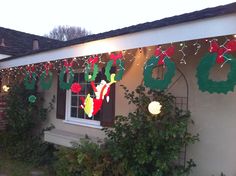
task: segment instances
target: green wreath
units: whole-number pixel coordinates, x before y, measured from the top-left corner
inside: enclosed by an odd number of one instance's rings
[[[26,75],[24,79],[24,84],[25,88],[29,90],[33,90],[35,87],[37,74],[34,72],[31,73],[31,76],[29,72],[26,72]]]
[[[119,70],[117,74],[115,76],[115,81],[118,81],[122,79],[125,69],[124,68],[124,63],[119,59],[117,60],[116,61],[116,65],[119,66]],[[105,70],[105,74],[108,81],[111,81],[111,75],[110,71],[113,65],[113,60],[110,60],[107,64]]]
[[[156,66],[157,65],[160,58],[158,57],[152,56],[146,63],[144,67],[144,85],[152,89],[157,89],[162,90],[166,89],[171,82],[172,78],[174,77],[176,68],[175,67],[175,63],[170,60],[170,59],[166,57],[164,60],[165,64],[167,68],[167,72],[165,73],[164,78],[163,80],[159,80],[152,77],[152,74],[153,70]]]
[[[49,79],[47,82],[45,81],[46,77],[47,76],[46,71],[43,71],[41,75],[40,76],[40,84],[42,88],[42,89],[46,90],[50,89],[51,86],[53,81],[53,76],[52,72],[49,71],[48,73]]]
[[[60,81],[59,84],[61,89],[65,90],[69,90],[74,80],[74,74],[72,68],[69,68],[69,72],[70,76],[69,77],[69,81],[67,82],[64,81],[64,76],[66,72],[66,67],[63,66],[61,72],[60,70],[59,81]]]
[[[214,81],[210,79],[209,78],[210,71],[216,62],[217,54],[215,53],[208,53],[203,57],[198,66],[196,76],[198,80],[198,85],[200,90],[204,92],[204,91],[208,91],[210,93],[222,93],[226,94],[230,91],[234,91],[234,89],[236,82],[236,60],[234,59],[230,60],[229,59],[227,63],[230,64],[230,68],[231,68],[227,76],[227,80],[223,81]],[[233,56],[229,55],[224,55],[228,58],[233,58]]]
[[[85,72],[85,81],[89,82],[90,81],[95,81],[96,78],[98,73],[99,73],[99,69],[97,64],[94,64],[94,67],[92,77],[91,76],[89,73],[90,71],[90,65],[89,63],[86,67]]]

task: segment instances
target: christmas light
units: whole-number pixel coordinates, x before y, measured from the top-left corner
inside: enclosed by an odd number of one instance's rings
[[[157,101],[153,101],[148,105],[148,109],[151,114],[156,115],[160,113],[161,111],[161,109],[162,105]]]
[[[2,89],[3,89],[4,92],[8,92],[10,88],[11,87],[6,86],[8,85],[3,85]]]

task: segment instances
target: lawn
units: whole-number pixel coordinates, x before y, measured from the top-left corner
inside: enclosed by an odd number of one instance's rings
[[[30,176],[33,174],[29,174],[33,171],[43,171],[43,176],[49,176],[55,175],[51,173],[49,168],[35,167],[29,164],[11,159],[7,155],[0,152],[0,176],[1,176],[1,174],[5,176]]]

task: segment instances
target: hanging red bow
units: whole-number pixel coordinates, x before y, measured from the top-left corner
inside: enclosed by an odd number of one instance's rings
[[[120,53],[116,55],[112,53],[111,55],[110,53],[110,59],[113,60],[113,64],[115,65],[117,60],[122,58],[123,56],[122,52],[120,52]]]
[[[219,64],[223,63],[224,62],[225,62],[224,54],[227,54],[225,53],[236,51],[236,40],[229,41],[224,45],[226,46],[219,46],[219,45],[216,40],[212,40],[214,41],[211,41],[211,45],[209,49],[209,52],[213,53],[217,53],[216,63],[217,62]]]
[[[98,56],[92,57],[92,56],[88,59],[88,63],[91,64],[91,68],[93,69],[95,63],[96,64],[98,62],[99,58]]]
[[[51,68],[52,70],[52,63],[50,62],[46,63],[45,62],[44,66],[46,73],[47,76],[49,71]]]
[[[164,65],[164,61],[165,57],[168,57],[169,58],[174,55],[174,47],[172,46],[170,47],[165,51],[162,51],[160,47],[157,48],[155,52],[155,56],[158,57],[159,57],[158,65]]]
[[[64,65],[66,68],[66,73],[70,72],[69,71],[69,67],[70,69],[73,65],[74,64],[74,60],[71,60],[69,63],[68,60],[64,60]]]
[[[30,65],[26,66],[27,73],[28,72],[30,75],[31,78],[33,72],[35,72],[35,66],[33,65]]]

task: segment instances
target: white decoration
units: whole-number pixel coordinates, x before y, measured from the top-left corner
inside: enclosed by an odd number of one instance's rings
[[[162,105],[157,101],[153,101],[148,105],[148,109],[151,114],[156,115],[160,113],[161,111],[161,109]]]

